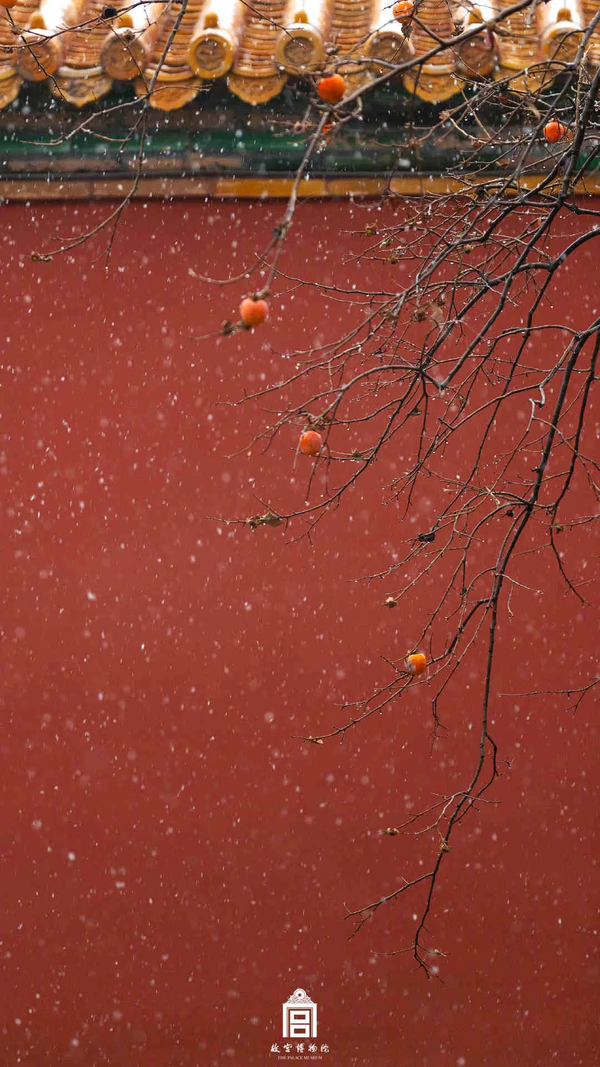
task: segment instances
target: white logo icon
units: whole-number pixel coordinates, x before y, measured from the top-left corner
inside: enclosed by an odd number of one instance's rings
[[[283,1038],[317,1038],[317,1006],[303,989],[298,988],[283,1005]]]

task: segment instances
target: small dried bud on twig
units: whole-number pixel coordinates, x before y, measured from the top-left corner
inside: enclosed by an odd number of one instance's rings
[[[380,831],[382,835],[393,836],[397,836],[400,832],[397,828],[393,827],[389,827]]]
[[[393,608],[397,606],[397,601],[391,594],[384,600],[384,605],[389,608]]]
[[[334,423],[334,416],[330,413],[326,412],[315,417],[307,413],[308,420],[311,426],[315,430],[325,430]]]
[[[53,258],[52,255],[45,254],[34,252],[33,251],[30,255],[32,262],[51,262]]]
[[[253,532],[255,530],[260,526],[269,526],[275,528],[281,526],[284,520],[280,516],[270,511],[261,516],[255,516],[248,518],[244,521],[250,528]]]

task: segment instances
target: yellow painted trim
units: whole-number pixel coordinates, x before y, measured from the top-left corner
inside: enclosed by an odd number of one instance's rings
[[[201,176],[197,178],[164,177],[160,178],[141,178],[135,196],[141,199],[162,199],[168,197],[230,199],[284,199],[290,196],[294,179],[281,177],[223,177]],[[451,194],[466,191],[466,183],[440,175],[427,176],[407,175],[392,178],[351,176],[308,179],[301,182],[299,193],[301,198],[377,197],[387,190],[399,195],[412,196]],[[91,178],[47,181],[35,179],[0,180],[0,200],[9,201],[44,200],[80,200],[121,199],[130,190],[130,182],[124,178],[89,179]],[[586,177],[575,190],[580,195],[600,195],[600,173]],[[520,181],[519,188],[534,189],[544,175],[530,175]],[[501,182],[509,175],[498,175],[496,181]]]

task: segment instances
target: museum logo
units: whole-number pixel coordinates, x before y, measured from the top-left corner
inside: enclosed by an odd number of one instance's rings
[[[317,1005],[303,988],[297,988],[282,1006],[282,1041],[272,1043],[270,1053],[279,1054],[278,1059],[289,1061],[307,1061],[322,1060],[324,1055],[330,1052],[328,1043],[317,1043],[318,1024],[317,1017]]]

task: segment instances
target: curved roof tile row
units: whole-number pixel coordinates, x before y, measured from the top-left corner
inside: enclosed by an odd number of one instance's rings
[[[80,107],[94,102],[110,91],[114,81],[133,81],[137,95],[145,96],[152,86],[151,106],[163,110],[177,109],[192,100],[203,86],[224,78],[231,92],[249,104],[263,103],[280,93],[288,78],[326,69],[338,69],[352,89],[397,63],[427,54],[438,41],[473,23],[481,23],[513,5],[513,0],[416,0],[414,19],[402,24],[393,19],[391,0],[187,0],[183,15],[180,0],[134,0],[107,6],[102,0],[11,0],[15,6],[0,9],[0,108],[15,100],[24,81],[46,81],[53,96]],[[495,35],[486,30],[469,40],[403,73],[404,87],[424,99],[438,103],[454,95],[464,78],[515,75],[515,87],[538,88],[575,55],[584,31],[600,8],[600,0],[548,0],[504,19]],[[591,35],[587,59],[600,66],[600,28]]]

